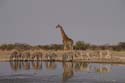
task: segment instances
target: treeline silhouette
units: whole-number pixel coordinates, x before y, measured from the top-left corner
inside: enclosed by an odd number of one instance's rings
[[[12,49],[21,50],[32,50],[36,49],[51,50],[63,50],[63,45],[59,44],[55,44],[45,45],[31,45],[23,43],[24,44],[20,43],[15,43],[13,44],[4,44],[0,45],[0,50],[14,50]],[[77,50],[88,50],[86,49],[94,50],[98,50],[96,49],[103,50],[108,49],[112,50],[119,51],[125,50],[125,42],[119,42],[118,44],[114,45],[107,45],[109,44],[103,45],[94,45],[87,43],[83,41],[77,41],[74,46],[74,49]]]

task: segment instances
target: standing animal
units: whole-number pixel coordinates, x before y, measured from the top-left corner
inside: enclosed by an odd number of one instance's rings
[[[64,50],[73,50],[73,43],[74,43],[72,39],[68,37],[64,31],[62,26],[58,24],[56,27],[57,28],[59,28],[61,32],[63,45],[64,45]]]

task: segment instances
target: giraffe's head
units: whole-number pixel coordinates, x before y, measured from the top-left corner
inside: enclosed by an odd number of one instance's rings
[[[59,23],[56,27],[57,28],[61,28],[62,27]]]

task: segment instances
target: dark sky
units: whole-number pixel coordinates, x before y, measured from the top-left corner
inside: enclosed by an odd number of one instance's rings
[[[7,43],[13,43],[17,42],[21,43],[38,44],[47,44],[58,43],[60,44],[62,39],[61,38],[60,31],[55,28],[56,25],[59,24],[63,25],[65,31],[68,35],[68,36],[72,38],[75,42],[79,40],[83,40],[90,43],[95,44],[105,44],[109,43],[110,44],[114,44],[121,41],[125,41],[125,0],[0,0],[0,44]]]

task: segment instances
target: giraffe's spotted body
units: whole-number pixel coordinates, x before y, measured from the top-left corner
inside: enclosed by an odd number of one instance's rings
[[[60,28],[61,33],[62,37],[62,41],[64,46],[64,50],[73,50],[73,40],[67,36],[65,32],[64,31],[62,26],[58,24],[56,27],[56,28]]]

